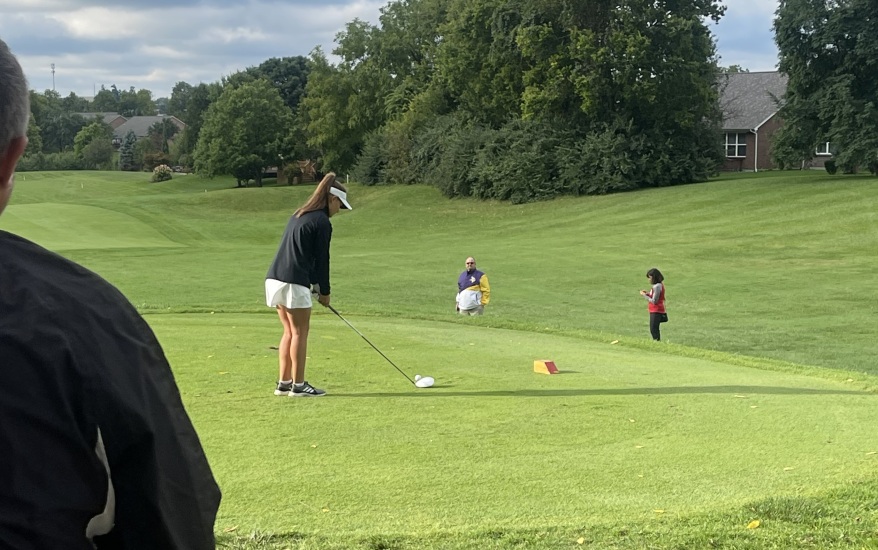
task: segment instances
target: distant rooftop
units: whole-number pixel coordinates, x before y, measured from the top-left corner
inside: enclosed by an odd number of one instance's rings
[[[124,138],[129,131],[133,131],[137,138],[141,138],[147,136],[151,127],[155,124],[164,120],[171,120],[176,126],[182,130],[186,127],[185,123],[173,116],[163,115],[157,116],[137,116],[129,118],[126,122],[118,127],[114,131],[114,135],[119,138]]]

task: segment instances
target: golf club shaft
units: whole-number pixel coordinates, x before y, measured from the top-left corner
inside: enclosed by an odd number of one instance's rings
[[[415,381],[413,380],[407,375],[391,360],[364,335],[349,322],[332,306],[328,305],[327,307],[334,313],[369,344],[376,351],[385,359],[401,374],[414,385],[416,385]]]

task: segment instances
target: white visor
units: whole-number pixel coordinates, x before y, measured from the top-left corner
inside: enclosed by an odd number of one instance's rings
[[[330,193],[338,197],[342,204],[345,209],[351,210],[352,208],[346,199],[346,192],[340,190],[334,187],[330,187]]]

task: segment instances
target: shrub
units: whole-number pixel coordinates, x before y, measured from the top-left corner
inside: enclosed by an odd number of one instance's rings
[[[158,182],[167,181],[172,179],[172,169],[167,165],[164,164],[156,166],[153,170],[153,173],[151,179],[152,182]]]
[[[16,170],[20,172],[31,171],[60,171],[81,170],[85,169],[83,160],[72,151],[64,151],[50,154],[39,153],[23,158],[17,165]]]
[[[473,170],[478,152],[485,144],[487,129],[475,122],[461,120],[451,115],[436,118],[433,124],[424,129],[414,140],[411,157],[413,170],[426,183],[436,186],[447,197],[463,196],[471,196],[475,177]]]
[[[837,173],[838,168],[835,160],[831,159],[825,162],[824,167],[828,174],[833,175]]]

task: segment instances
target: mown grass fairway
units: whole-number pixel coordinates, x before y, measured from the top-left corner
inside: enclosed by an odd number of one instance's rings
[[[426,187],[352,187],[353,210],[333,218],[333,306],[408,373],[435,376],[436,388],[416,390],[335,315],[315,310],[307,378],[331,394],[310,400],[273,397],[279,322],[262,303],[262,282],[286,219],[313,187],[229,189],[229,181],[183,177],[153,185],[144,174],[77,173],[20,175],[12,204],[0,220],[0,228],[21,234],[88,266],[119,286],[146,316],[165,348],[224,495],[216,528],[222,548],[878,548],[878,372],[872,273],[878,245],[878,189],[873,178],[795,172],[725,178],[706,184],[521,206],[445,199]],[[492,280],[492,304],[483,319],[453,316],[454,283],[467,255],[474,255]],[[638,294],[652,265],[665,272],[670,320],[659,344],[649,341],[645,302]],[[552,376],[531,373],[534,359],[553,359],[563,373]]]

